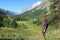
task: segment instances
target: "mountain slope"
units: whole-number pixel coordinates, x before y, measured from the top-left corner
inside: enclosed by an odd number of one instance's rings
[[[28,11],[25,12],[21,14],[16,16],[16,17],[18,17],[18,18],[16,18],[18,20],[19,19],[19,20],[32,20],[33,21],[35,18],[36,20],[41,20],[45,16],[47,17],[49,21],[51,21],[54,20],[54,18],[56,18],[56,16],[60,15],[59,13],[55,14],[56,12],[54,12],[52,13],[52,10],[56,8],[53,8],[54,6],[51,6],[51,5],[50,6],[48,4],[49,4],[49,1],[43,1],[42,3],[35,7],[36,7]],[[50,10],[48,11],[48,9],[50,8]],[[58,19],[57,20],[60,19],[57,17]],[[51,4],[54,5],[54,4]],[[43,5],[45,5],[43,6]],[[47,8],[49,8],[47,9]],[[49,14],[49,13],[51,13]],[[47,6],[46,5],[47,5]],[[51,8],[52,8],[52,9]],[[28,9],[27,9],[28,10]],[[51,12],[50,12],[51,11]]]
[[[0,11],[3,12],[2,15],[4,13],[6,15],[14,15],[17,14],[11,11],[5,10],[1,8],[0,7]],[[1,13],[0,12],[0,14],[1,14]]]

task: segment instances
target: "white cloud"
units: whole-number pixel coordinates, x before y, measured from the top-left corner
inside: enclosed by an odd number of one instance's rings
[[[40,5],[41,1],[39,1],[34,4],[32,5]]]
[[[31,10],[37,6],[41,4],[41,1],[39,1],[35,3],[23,10],[23,12],[25,12]]]
[[[33,4],[29,7],[28,6],[28,10],[30,10],[41,4],[41,1],[39,1]]]

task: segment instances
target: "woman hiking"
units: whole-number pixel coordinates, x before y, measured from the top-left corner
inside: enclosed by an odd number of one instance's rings
[[[46,17],[45,16],[42,20],[42,25],[43,25],[42,29],[42,33],[45,38],[45,34],[48,27],[48,21]]]

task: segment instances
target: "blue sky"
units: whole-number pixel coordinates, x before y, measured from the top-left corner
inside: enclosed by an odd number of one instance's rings
[[[0,0],[0,8],[6,9],[12,11],[18,12],[19,13],[20,12],[27,7],[37,2],[38,1],[43,1],[41,0]]]

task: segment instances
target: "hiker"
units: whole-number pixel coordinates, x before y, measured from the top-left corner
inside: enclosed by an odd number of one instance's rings
[[[48,27],[48,21],[46,17],[45,16],[42,20],[42,25],[43,25],[42,29],[42,33],[45,38],[45,34]]]

